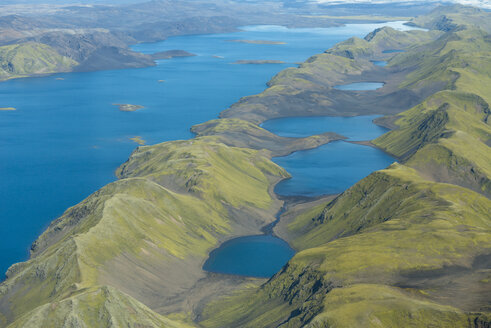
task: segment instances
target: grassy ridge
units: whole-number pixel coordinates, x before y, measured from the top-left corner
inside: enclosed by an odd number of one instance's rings
[[[324,53],[313,56],[296,68],[289,68],[280,72],[268,82],[269,88],[257,95],[245,97],[220,114],[222,118],[237,118],[254,123],[259,123],[272,118],[291,116],[322,115],[341,115],[345,116],[387,113],[393,113],[396,109],[393,103],[398,102],[399,112],[417,103],[417,99],[431,92],[428,88],[414,89],[386,87],[396,83],[391,75],[387,75],[387,70],[373,65],[372,60],[392,60],[399,55],[392,53],[382,53],[386,50],[398,49],[407,50],[418,45],[427,43],[441,35],[441,31],[434,31],[427,33],[420,31],[400,32],[388,27],[384,27],[371,33],[364,39],[352,38],[335,46]],[[359,81],[382,81],[387,82],[385,87],[375,93],[360,93],[358,97],[333,89],[334,86]],[[396,81],[400,81],[400,77],[395,77]],[[435,87],[440,90],[440,85]]]
[[[192,127],[191,131],[200,137],[206,136],[206,139],[236,147],[258,149],[256,150],[266,149],[271,151],[272,156],[284,156],[297,150],[315,148],[319,146],[335,140],[345,139],[346,138],[335,133],[328,132],[320,135],[316,135],[304,138],[291,138],[278,136],[266,130],[255,124],[244,120],[230,118],[232,119],[219,119],[206,122]]]
[[[62,322],[65,326],[76,327],[124,327],[122,326],[156,328],[160,327],[177,328],[189,328],[193,326],[182,322],[171,320],[154,312],[141,303],[134,299],[109,286],[91,288],[75,295],[66,298],[61,301],[46,304],[38,308],[22,317],[13,324],[8,326],[9,328],[34,327],[58,327]]]
[[[10,45],[0,47],[0,80],[4,80],[41,74],[45,74],[70,71],[75,66],[79,64],[75,61],[59,54],[52,48],[43,44],[32,42]]]
[[[1,285],[0,309],[8,322],[34,309],[35,313],[45,313],[44,303],[68,302],[67,297],[102,284],[111,285],[153,306],[159,306],[163,295],[171,296],[189,286],[202,276],[201,264],[212,247],[229,235],[257,231],[260,226],[272,221],[279,205],[268,194],[271,182],[287,174],[264,154],[255,150],[234,148],[197,139],[189,141],[179,141],[138,148],[119,170],[120,180],[104,187],[54,221],[33,246],[33,258],[27,262],[14,265],[9,269],[7,281]],[[83,321],[95,320],[93,312],[84,312]],[[60,309],[56,316],[69,315]],[[167,272],[168,277],[160,278],[160,272]],[[255,215],[255,221],[248,219],[246,215]]]
[[[487,32],[491,32],[491,23],[489,20],[489,13],[484,10],[479,8],[459,5],[453,5],[451,6],[441,6],[436,8],[431,12],[425,15],[416,17],[410,21],[411,24],[431,29],[435,29],[445,31],[449,31],[462,26],[468,26],[477,27]]]
[[[377,29],[370,33],[363,39],[356,37],[351,38],[343,42],[337,44],[330,49],[326,51],[326,53],[353,59],[367,59],[377,57],[381,59],[393,57],[393,54],[382,52],[385,50],[396,50],[409,49],[415,45],[432,41],[436,37],[442,33],[437,31],[425,32],[416,30],[404,32],[398,31],[389,27],[385,27]]]
[[[491,229],[489,219],[491,200],[462,187],[429,182],[420,177],[415,170],[402,165],[395,165],[390,168],[373,174],[348,190],[326,207],[314,221],[304,216],[290,225],[291,230],[300,227],[303,231],[301,237],[293,240],[293,245],[301,250],[281,272],[259,290],[223,300],[208,307],[203,324],[210,327],[244,326],[249,327],[273,327],[283,323],[283,327],[299,327],[309,324],[313,327],[326,327],[334,323],[342,327],[358,326],[389,327],[398,322],[403,326],[434,325],[438,327],[463,327],[469,316],[455,305],[441,305],[439,297],[442,287],[431,283],[432,272],[451,267],[461,267],[471,271],[475,259],[479,254],[489,252]],[[429,282],[422,288],[407,289],[398,286],[411,284],[411,276],[427,277]],[[487,277],[485,273],[475,280],[469,279],[469,285]],[[228,310],[216,311],[236,302],[240,304],[230,306]],[[461,295],[456,303],[468,301]],[[486,288],[486,282],[481,282],[481,288]],[[351,302],[356,299],[356,308]],[[374,299],[378,304],[374,308]]]
[[[205,327],[391,327],[395,326],[484,327],[489,324],[490,271],[487,265],[491,252],[491,201],[488,196],[489,156],[489,37],[484,32],[464,27],[448,32],[404,33],[386,29],[375,31],[364,40],[354,39],[334,48],[334,52],[314,56],[297,69],[289,69],[277,75],[263,94],[245,98],[222,114],[226,119],[208,122],[193,129],[199,138],[138,148],[117,171],[120,180],[101,189],[54,221],[33,246],[31,260],[10,267],[7,281],[0,285],[0,320],[13,326],[59,325],[63,323],[121,325],[120,320],[138,326],[187,326],[162,317],[142,304],[161,310],[166,301],[172,300],[189,291],[203,276],[201,265],[209,250],[229,236],[254,232],[273,219],[281,203],[270,196],[271,185],[288,174],[270,161],[271,151],[237,148],[232,146],[261,148],[284,142],[254,124],[268,117],[315,113],[313,107],[320,104],[328,108],[336,103],[363,105],[368,98],[360,94],[337,92],[335,98],[331,86],[361,77],[399,74],[389,87],[401,89],[391,99],[376,91],[372,104],[391,107],[404,95],[413,100],[421,90],[428,89],[433,95],[401,115],[395,123],[399,128],[374,141],[377,145],[400,157],[401,161],[364,179],[332,201],[309,208],[288,222],[286,235],[292,245],[301,251],[279,272],[264,285],[251,284],[232,295],[210,302],[199,314],[199,325]],[[366,44],[374,54],[388,47],[405,46],[406,53],[392,55],[388,70],[372,66]],[[305,138],[303,145],[320,140]]]
[[[474,27],[460,26],[431,42],[417,43],[391,59],[390,70],[410,72],[400,84],[401,89],[441,86],[444,90],[435,93],[420,104],[401,114],[396,122],[398,128],[375,140],[375,144],[400,158],[403,164],[395,164],[364,179],[332,201],[305,210],[288,222],[286,236],[295,248],[301,250],[284,268],[267,283],[257,290],[249,290],[211,304],[205,309],[202,324],[207,327],[355,327],[417,327],[422,326],[445,327],[484,327],[489,324],[491,284],[488,264],[491,251],[491,201],[488,197],[491,154],[487,143],[490,138],[489,108],[491,51],[488,34]],[[333,52],[344,57],[359,57],[372,56],[366,41],[354,39],[333,48]]]

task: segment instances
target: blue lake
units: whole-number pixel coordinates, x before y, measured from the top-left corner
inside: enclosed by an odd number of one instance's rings
[[[315,149],[296,152],[288,156],[273,158],[274,162],[283,167],[292,175],[292,178],[284,180],[277,184],[275,192],[281,195],[288,196],[317,196],[327,194],[334,194],[342,192],[360,180],[376,170],[383,169],[395,161],[392,157],[375,148],[341,141],[337,141],[322,146]]]
[[[103,185],[115,180],[114,170],[125,161],[136,146],[129,138],[140,135],[148,144],[192,137],[189,130],[191,126],[217,117],[220,112],[244,96],[262,92],[268,80],[281,70],[327,49],[336,43],[353,36],[362,37],[374,29],[387,25],[400,29],[410,29],[399,21],[385,24],[356,24],[333,28],[291,29],[275,26],[253,26],[236,33],[175,37],[163,42],[137,45],[134,49],[148,53],[182,48],[198,56],[159,61],[157,66],[139,69],[63,74],[38,78],[18,79],[0,83],[0,107],[15,107],[18,111],[0,112],[0,233],[0,271],[4,273],[10,264],[27,259],[29,246],[52,220],[60,216],[65,209],[76,204]],[[231,65],[235,60],[270,59],[283,61],[287,64],[261,65]],[[264,45],[228,42],[233,39],[285,41],[285,45]],[[142,105],[146,108],[135,112],[120,112],[113,103],[125,103]]]
[[[315,196],[339,193],[376,170],[382,169],[394,162],[393,158],[382,151],[372,147],[341,141],[337,141],[314,149],[296,152],[287,156],[274,158],[273,161],[283,167],[291,174],[292,178],[280,182],[276,187],[274,192],[286,196]],[[260,126],[278,135],[286,137],[305,137],[326,132],[335,132],[344,136],[350,141],[365,141],[375,139],[389,130],[372,123],[379,115],[369,115],[367,116],[345,117],[296,117],[273,119],[265,122]]]
[[[352,141],[373,140],[389,130],[372,123],[375,118],[380,117],[377,115],[365,115],[367,116],[345,117],[331,117],[327,116],[315,117],[293,117],[274,119],[266,121],[261,125],[263,128],[280,136],[287,137],[306,137],[317,134],[321,134],[327,132],[335,132],[348,138]]]
[[[202,268],[206,271],[247,276],[268,278],[272,276],[281,269],[284,264],[296,253],[284,240],[270,235],[258,235],[256,236],[250,236],[235,238],[224,243],[218,248],[211,252],[209,257]]]
[[[350,83],[350,84],[334,86],[333,88],[335,89],[349,91],[363,91],[376,90],[383,87],[385,83],[379,82],[358,82],[354,83]]]
[[[385,67],[387,65],[387,61],[372,61],[373,64],[377,66]]]
[[[401,53],[405,51],[403,50],[396,49],[393,49],[389,50],[385,50],[381,52],[383,53]]]

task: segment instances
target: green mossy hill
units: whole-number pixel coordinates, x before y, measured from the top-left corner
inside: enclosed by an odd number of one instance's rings
[[[303,112],[305,116],[306,108],[315,107],[328,107],[332,104],[325,92],[333,86],[342,82],[346,75],[360,76],[364,70],[374,67],[370,62],[360,62],[344,57],[328,54],[320,54],[310,58],[297,68],[287,68],[279,73],[268,82],[268,88],[263,92],[257,95],[244,97],[228,109],[221,113],[221,118],[240,118],[255,123],[260,123],[269,118],[279,117]]]
[[[394,57],[391,61],[391,66],[400,70],[412,70],[400,87],[405,88],[416,88],[429,87],[433,84],[440,84],[446,89],[453,89],[458,88],[463,91],[476,92],[489,101],[489,92],[485,92],[486,86],[489,81],[490,69],[488,64],[491,48],[491,40],[488,34],[481,30],[463,27],[460,31],[445,33],[434,42],[429,43],[415,47],[407,52]]]
[[[253,327],[302,327],[310,323],[312,327],[328,327],[329,323],[342,322],[353,308],[351,302],[356,299],[358,310],[344,326],[364,326],[391,327],[393,322],[400,322],[403,327],[412,326],[412,317],[422,326],[449,327],[465,327],[469,316],[465,311],[483,309],[489,302],[490,285],[486,281],[490,270],[479,271],[479,256],[491,254],[491,200],[465,188],[426,181],[414,169],[395,163],[388,169],[376,173],[363,180],[330,203],[318,216],[311,218],[301,216],[289,225],[291,230],[303,229],[302,237],[293,240],[293,246],[304,250],[298,253],[286,267],[258,290],[245,292],[212,304],[205,311],[202,324],[208,327],[232,327],[236,326]],[[448,288],[437,279],[445,275],[450,285],[457,285],[448,298]],[[365,284],[375,284],[371,289]],[[225,304],[232,304],[224,311]],[[454,272],[460,273],[456,278]]]
[[[129,160],[118,169],[117,174],[119,178],[138,177],[145,177],[179,192],[188,192],[199,196],[218,207],[224,204],[236,207],[249,206],[266,209],[272,205],[272,200],[265,186],[270,186],[268,177],[287,177],[287,172],[269,160],[269,153],[249,149],[229,147],[223,144],[197,138],[192,140],[171,142],[153,146],[140,147],[131,155]]]
[[[244,120],[236,119],[217,119],[201,124],[192,127],[191,131],[199,137],[205,137],[209,140],[212,140],[236,147],[258,149],[256,150],[266,149],[270,151],[273,156],[284,156],[298,150],[311,149],[335,140],[346,138],[335,133],[326,133],[303,138],[291,138],[278,136],[262,128],[257,125]]]
[[[0,80],[4,80],[35,75],[70,71],[74,67],[79,64],[76,62],[59,54],[52,48],[46,45],[39,43],[30,42],[26,43],[10,45],[0,47]]]
[[[61,301],[46,304],[34,310],[12,323],[8,328],[35,328],[58,327],[71,327],[75,328],[92,327],[104,328],[117,327],[137,327],[160,328],[189,328],[194,326],[166,318],[156,313],[141,303],[129,296],[109,286],[94,287],[66,298]]]
[[[443,6],[435,8],[432,12],[423,16],[419,16],[411,20],[410,24],[427,28],[445,31],[451,31],[463,26],[468,26],[477,27],[491,33],[491,22],[489,18],[489,12],[485,11],[485,10],[474,7],[459,5],[453,5],[451,6]]]
[[[465,25],[452,32],[448,32],[435,41],[398,56],[392,62],[392,66],[407,67],[418,65],[418,69],[409,74],[401,86],[405,88],[420,88],[425,85],[442,84],[446,90],[435,93],[417,106],[401,114],[395,123],[398,128],[376,139],[375,144],[398,157],[408,165],[417,169],[428,178],[435,181],[457,184],[491,196],[491,153],[487,144],[491,137],[490,105],[491,101],[491,40],[487,32]],[[488,17],[491,21],[491,14],[487,13]]]
[[[356,37],[351,38],[343,42],[337,44],[325,52],[327,53],[352,59],[371,59],[375,58],[379,59],[390,58],[394,56],[394,53],[382,53],[386,50],[406,50],[415,45],[428,42],[434,40],[441,32],[434,31],[430,32],[425,32],[416,30],[404,32],[398,31],[389,27],[385,27],[377,29],[370,33],[363,39]]]
[[[296,68],[289,68],[280,72],[268,82],[269,88],[257,95],[245,97],[221,113],[221,118],[238,118],[255,123],[260,123],[268,119],[287,116],[358,115],[397,113],[412,107],[436,90],[442,89],[440,84],[431,87],[411,88],[398,88],[405,75],[417,70],[417,65],[390,67],[390,72],[398,74],[388,74],[389,70],[374,65],[371,61],[378,60],[393,60],[402,54],[383,53],[383,50],[402,49],[408,50],[419,47],[441,37],[444,33],[440,31],[412,31],[402,32],[386,27],[368,34],[365,39],[353,38],[336,45],[324,53],[313,56]],[[336,85],[365,81],[384,81],[384,88],[375,92],[347,92],[334,89]],[[395,101],[398,105],[394,106]]]
[[[286,176],[286,172],[270,161],[266,154],[250,149],[234,148],[221,144],[196,139],[188,141],[175,141],[152,146],[139,147],[117,173],[122,179],[104,187],[79,204],[67,210],[63,216],[52,223],[32,246],[32,257],[29,261],[12,266],[7,273],[8,278],[0,287],[0,311],[9,323],[30,311],[49,303],[61,302],[72,295],[101,284],[113,286],[153,308],[159,308],[172,298],[178,296],[204,276],[201,266],[209,251],[221,241],[235,234],[257,233],[260,227],[274,220],[274,215],[281,205],[269,195],[272,182]],[[96,309],[86,315],[98,314]]]
[[[286,266],[261,288],[245,291],[210,304],[204,311],[202,324],[206,327],[395,327],[486,327],[490,325],[491,284],[489,278],[491,274],[491,152],[488,144],[491,139],[490,112],[491,52],[489,34],[468,24],[440,35],[436,40],[412,46],[391,60],[390,70],[410,73],[400,85],[401,89],[416,88],[433,90],[431,95],[419,104],[401,114],[395,122],[398,128],[375,140],[375,144],[400,158],[402,164],[397,163],[362,180],[332,201],[321,203],[292,215],[287,212],[288,222],[282,222],[282,234],[299,252]]]

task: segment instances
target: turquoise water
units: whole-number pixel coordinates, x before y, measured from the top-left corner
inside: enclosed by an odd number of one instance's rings
[[[296,253],[284,240],[270,235],[258,235],[256,236],[250,236],[235,238],[224,243],[218,248],[211,252],[209,257],[202,268],[206,271],[247,276],[268,278],[272,276],[281,269],[284,264]]]
[[[378,66],[385,67],[387,64],[387,62],[385,61],[372,61],[373,64]]]
[[[0,83],[0,107],[16,107],[17,111],[0,113],[0,237],[0,271],[4,272],[13,263],[27,259],[29,246],[52,220],[60,216],[65,209],[78,203],[94,191],[115,179],[114,170],[125,161],[136,145],[128,138],[139,135],[150,144],[166,141],[193,137],[189,131],[192,125],[216,118],[220,112],[244,96],[261,92],[269,79],[281,70],[303,61],[314,54],[322,52],[336,43],[352,36],[362,37],[374,29],[386,25],[401,29],[409,29],[398,22],[385,24],[359,24],[333,28],[303,29],[290,29],[274,26],[244,27],[244,31],[237,33],[175,37],[163,42],[137,45],[135,49],[148,53],[176,49],[186,50],[199,56],[159,61],[157,67],[97,72],[61,74],[39,78],[19,79]],[[286,64],[264,65],[230,65],[234,61],[244,59],[264,59],[283,60]],[[286,45],[263,45],[226,42],[238,38],[284,41]],[[112,103],[126,103],[142,105],[146,108],[135,112],[120,112]]]
[[[350,83],[350,84],[334,86],[333,88],[335,89],[347,91],[363,91],[376,90],[383,87],[384,83],[380,82],[358,82],[354,83]]]

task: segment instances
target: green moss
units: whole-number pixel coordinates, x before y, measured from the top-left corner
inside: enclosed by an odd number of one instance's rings
[[[70,327],[122,327],[189,328],[194,326],[182,322],[171,320],[156,313],[141,303],[127,295],[122,293],[111,287],[105,286],[100,287],[94,287],[58,302],[49,303],[39,307],[12,323],[8,328],[36,328],[69,326]]]
[[[78,63],[57,53],[54,49],[44,44],[30,42],[19,44],[9,45],[0,47],[0,80],[23,77],[40,74],[45,74],[70,71],[74,66],[78,65]]]
[[[428,301],[421,297],[416,297],[400,289],[381,285],[360,284],[342,288],[338,288],[331,291],[324,300],[324,310],[306,326],[310,328],[333,327],[440,327],[466,327],[468,323],[468,316],[456,308],[442,305]]]
[[[210,249],[216,246],[219,240],[255,223],[241,221],[243,216],[238,214],[245,211],[256,214],[257,225],[265,224],[274,220],[274,214],[279,206],[269,195],[271,181],[285,175],[285,171],[272,162],[262,153],[254,150],[229,147],[220,144],[197,139],[190,141],[176,141],[153,146],[140,147],[122,167],[118,172],[123,179],[106,186],[66,212],[61,218],[53,222],[33,246],[33,259],[9,269],[8,280],[1,285],[2,298],[9,300],[8,311],[10,320],[48,302],[61,301],[72,293],[108,280],[113,284],[137,295],[142,287],[135,282],[140,276],[134,276],[132,282],[124,284],[127,273],[138,274],[133,263],[137,262],[140,268],[156,275],[158,270],[155,263],[169,263],[168,266],[192,263],[192,270],[200,270],[199,259],[204,260]],[[123,261],[125,275],[119,276],[108,267],[115,261]],[[112,272],[108,278],[107,272]]]
[[[436,8],[431,12],[425,15],[419,16],[411,20],[411,23],[420,26],[432,29],[437,29],[445,31],[449,31],[464,26],[468,26],[477,27],[487,31],[487,32],[491,32],[491,24],[489,18],[489,13],[482,9],[469,6],[454,5],[450,6],[440,6]]]

